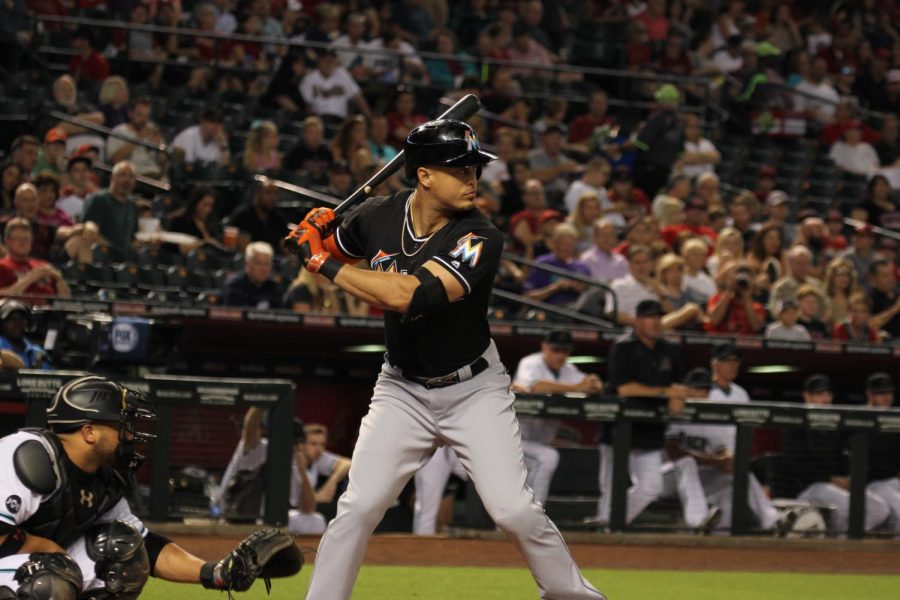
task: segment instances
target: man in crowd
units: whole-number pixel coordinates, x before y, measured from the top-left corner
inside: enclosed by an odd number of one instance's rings
[[[692,457],[699,466],[699,475],[707,500],[721,509],[720,527],[727,529],[731,527],[733,474],[736,430],[735,425],[718,425],[673,423],[669,425],[667,432],[669,455],[675,460],[685,456]],[[741,355],[738,349],[729,341],[713,347],[711,362],[711,385],[708,400],[720,402],[750,402],[749,394],[735,380],[740,371]],[[748,503],[761,528],[765,530],[775,530],[779,522],[778,512],[755,476],[751,472],[748,483]],[[789,527],[791,519],[786,519],[778,533],[784,533]]]
[[[32,369],[54,370],[47,354],[42,347],[28,339],[25,334],[26,330],[32,325],[32,311],[30,307],[22,302],[13,298],[5,298],[0,301],[0,351],[8,351],[14,353],[22,362],[23,368]]]
[[[26,180],[30,179],[32,172],[37,164],[40,142],[35,136],[29,135],[17,136],[13,142],[11,148],[11,161],[19,167],[21,172]]]
[[[275,206],[278,196],[278,189],[270,180],[258,183],[253,197],[251,201],[237,208],[229,218],[227,224],[239,228],[243,234],[248,235],[251,242],[266,242],[271,248],[280,248],[282,239],[287,228],[287,220],[283,213]]]
[[[717,239],[717,233],[706,225],[707,219],[707,210],[708,206],[705,200],[699,196],[695,196],[688,201],[685,207],[685,223],[672,224],[662,228],[659,235],[669,247],[674,249],[679,236],[687,232],[701,239],[710,247],[714,247]]]
[[[579,172],[581,168],[576,162],[562,154],[563,134],[559,127],[551,125],[542,133],[539,147],[530,151],[529,160],[533,175],[537,179],[543,184],[551,207],[558,208],[561,204],[569,182],[568,178],[571,174]]]
[[[870,324],[874,329],[887,331],[893,343],[897,343],[900,338],[900,295],[894,267],[888,260],[879,257],[874,260],[870,268],[871,289],[870,296],[872,307],[872,316]]]
[[[339,66],[334,49],[326,49],[319,52],[317,68],[307,73],[300,84],[300,90],[303,98],[312,113],[317,115],[330,117],[338,121],[342,120],[348,116],[351,101],[358,111],[368,116],[372,113],[359,87],[344,67]]]
[[[770,291],[768,309],[775,315],[775,304],[787,300],[796,300],[799,288],[803,285],[810,285],[821,290],[821,282],[810,275],[813,257],[812,252],[805,246],[797,245],[792,247],[786,254],[787,261],[787,273],[773,284]]]
[[[210,106],[204,109],[201,115],[199,124],[190,126],[178,133],[170,144],[176,152],[175,157],[185,163],[215,163],[223,165],[228,164],[230,158],[227,135],[222,126],[223,122],[222,112],[217,108]]]
[[[100,192],[90,197],[85,206],[83,221],[91,221],[97,225],[101,237],[100,243],[107,246],[116,253],[119,260],[125,260],[131,255],[134,242],[134,235],[137,230],[138,208],[131,196],[136,183],[134,166],[128,161],[115,163],[109,188],[106,192]]]
[[[152,150],[146,147],[111,135],[107,140],[106,149],[107,160],[114,163],[127,159],[135,165],[136,174],[157,177],[162,173],[162,169],[164,154]],[[116,126],[111,132],[127,136],[157,145],[163,142],[158,128],[151,122],[152,106],[149,100],[142,98],[136,98],[129,103],[128,116],[128,122]]]
[[[245,252],[244,271],[231,276],[225,283],[223,294],[223,303],[228,306],[236,306],[253,308],[262,310],[281,307],[282,288],[272,277],[273,250],[271,245],[265,242],[254,242],[247,245]]]
[[[532,269],[523,287],[526,297],[560,306],[570,306],[587,287],[585,283],[563,277],[538,269]],[[537,257],[536,262],[555,267],[586,277],[590,275],[589,268],[577,259],[577,231],[570,224],[560,224],[554,229],[551,240],[551,253]]]
[[[55,267],[43,260],[30,258],[33,238],[31,224],[25,219],[17,217],[12,219],[5,225],[3,238],[7,249],[7,256],[0,260],[0,295],[13,296],[28,294],[65,297],[71,297],[71,292],[61,273]]]
[[[57,207],[61,209],[75,221],[81,220],[86,199],[92,194],[99,190],[91,177],[91,170],[93,166],[93,160],[85,154],[76,153],[69,158],[67,165],[67,171],[69,183],[63,186],[60,193],[60,198],[57,202]]]
[[[628,275],[628,261],[620,254],[614,252],[618,239],[615,226],[610,220],[603,218],[593,222],[593,236],[594,246],[584,251],[580,257],[580,261],[588,267],[591,277],[603,283],[607,283]]]
[[[795,496],[800,500],[833,507],[830,516],[830,527],[843,535],[848,529],[849,516],[850,482],[842,432],[832,430],[799,428],[785,428],[781,433],[783,456],[779,466],[779,480],[785,483],[785,492]],[[830,380],[825,374],[814,374],[806,379],[803,388],[803,397],[805,405],[822,406],[831,405],[833,397]],[[870,530],[884,522],[890,516],[890,509],[883,499],[867,489],[865,503],[865,530]]]
[[[876,254],[874,249],[875,243],[875,234],[874,229],[871,224],[866,223],[858,226],[854,229],[851,246],[838,255],[838,258],[849,260],[854,267],[858,278],[857,284],[862,287],[867,285],[866,277],[870,273],[870,269],[872,264],[876,258]]]
[[[870,437],[869,467],[867,492],[873,493],[879,497],[888,505],[891,513],[886,524],[896,533],[900,533],[900,436],[896,433],[882,433]],[[889,374],[881,372],[870,374],[866,381],[866,405],[871,408],[882,409],[894,407],[895,386],[893,380]]]
[[[643,300],[637,305],[632,331],[615,342],[609,350],[607,388],[609,392],[624,397],[657,397],[666,400],[670,414],[680,413],[687,398],[706,398],[706,390],[690,388],[680,383],[683,378],[683,363],[679,346],[662,338],[664,309],[657,300]],[[665,435],[665,425],[661,423],[643,423],[632,426],[632,449],[629,455],[629,472],[633,483],[627,493],[626,524],[631,522],[653,501],[663,493],[663,474]],[[601,496],[598,506],[598,522],[608,524],[610,519],[614,436],[611,429],[605,427],[601,436],[599,482]],[[718,511],[710,511],[699,480],[695,478],[689,489],[680,490],[685,522],[692,527],[707,528],[716,517]]]
[[[304,118],[301,136],[297,143],[288,150],[283,162],[283,169],[303,176],[308,184],[325,186],[328,182],[327,177],[327,170],[333,161],[333,156],[327,144],[323,143],[324,135],[324,125],[320,117],[312,115]]]
[[[541,345],[541,351],[524,357],[517,366],[512,385],[514,391],[537,394],[559,394],[571,392],[597,394],[603,390],[602,381],[594,374],[586,374],[573,365],[568,363],[574,344],[571,334],[564,330],[552,330],[546,335]],[[559,462],[559,451],[552,446],[561,422],[555,419],[520,417],[519,422],[522,435],[522,442],[528,476],[526,482],[534,492],[535,500],[544,505],[549,494],[550,484]]]

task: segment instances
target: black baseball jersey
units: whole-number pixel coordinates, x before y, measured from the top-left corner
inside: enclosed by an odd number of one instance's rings
[[[440,264],[458,279],[466,292],[463,297],[415,320],[405,322],[401,313],[385,310],[385,335],[389,362],[411,376],[430,377],[445,375],[473,362],[487,349],[490,339],[487,310],[493,282],[499,266],[503,245],[503,236],[477,209],[455,213],[445,225],[429,237],[417,238],[414,233],[410,213],[411,191],[405,190],[391,196],[374,198],[359,207],[345,219],[335,233],[337,245],[347,256],[365,259],[372,270],[411,274],[431,259]]]

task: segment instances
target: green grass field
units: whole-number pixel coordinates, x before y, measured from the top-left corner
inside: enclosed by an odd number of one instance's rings
[[[588,569],[584,572],[592,583],[614,600],[820,600],[825,597],[858,600],[885,600],[896,597],[900,588],[900,576],[824,575],[765,573],[653,571],[645,570],[615,571]],[[526,569],[491,569],[436,567],[363,567],[354,592],[354,599],[371,600],[400,600],[411,599],[434,600],[536,600],[538,596],[535,584]],[[141,598],[151,600],[172,600],[184,598],[219,598],[218,594],[193,587],[151,580]],[[305,569],[295,578],[273,581],[271,600],[300,600],[308,582],[311,570]],[[236,599],[267,599],[264,586],[260,581],[248,594],[235,594]]]

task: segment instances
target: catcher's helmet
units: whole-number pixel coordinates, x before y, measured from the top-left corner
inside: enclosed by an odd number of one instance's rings
[[[61,387],[55,394],[47,411],[47,421],[50,428],[58,434],[75,430],[87,423],[98,422],[119,425],[119,445],[117,449],[116,466],[125,469],[138,468],[145,458],[136,451],[136,443],[150,443],[157,436],[141,429],[156,420],[155,406],[143,394],[125,387],[107,378],[96,376],[87,376],[72,380]]]
[[[498,157],[482,150],[474,130],[467,124],[461,121],[450,119],[441,119],[424,123],[411,131],[404,144],[405,175],[409,179],[415,182],[417,169],[421,166],[438,166],[457,167],[482,166]]]

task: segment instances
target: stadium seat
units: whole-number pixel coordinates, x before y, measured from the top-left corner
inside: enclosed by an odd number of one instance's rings
[[[207,272],[212,272],[223,267],[228,266],[223,258],[214,253],[203,248],[200,248],[190,251],[186,256],[186,265],[191,271],[200,270]]]

